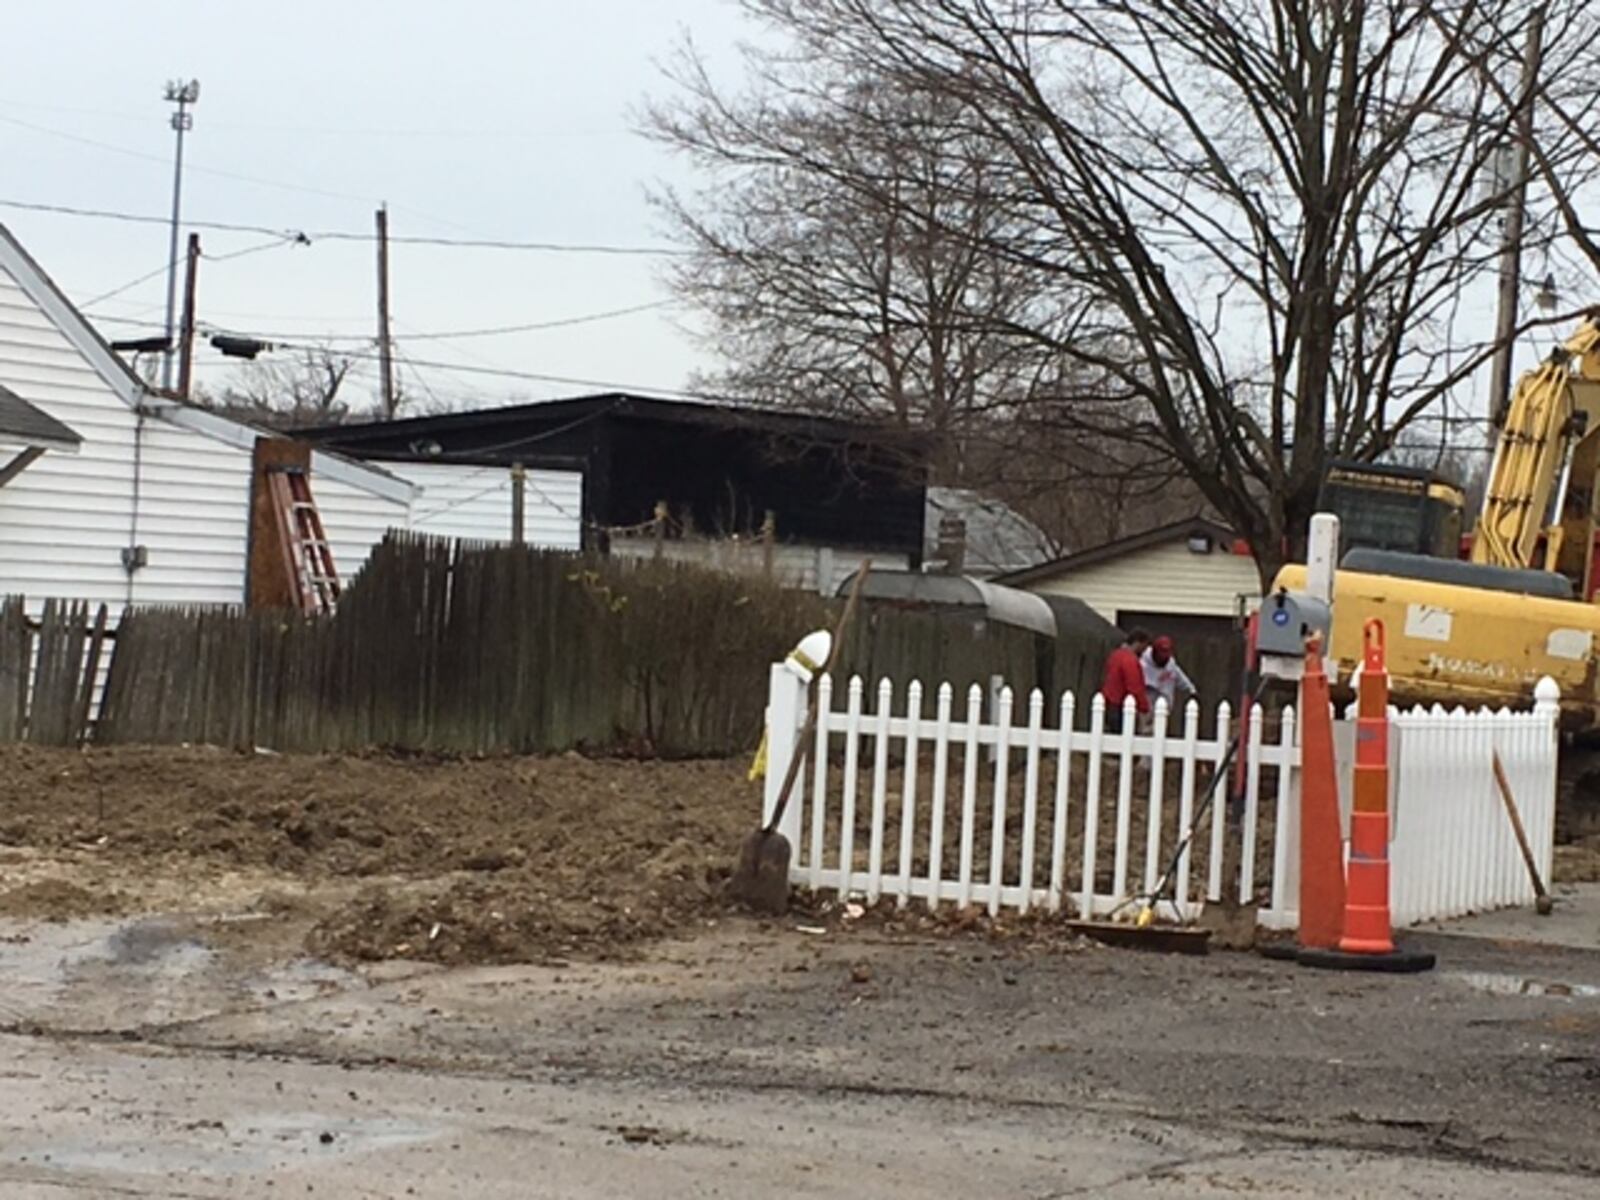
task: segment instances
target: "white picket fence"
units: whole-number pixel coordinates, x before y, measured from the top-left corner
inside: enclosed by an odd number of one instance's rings
[[[1000,689],[986,721],[983,690],[972,686],[959,719],[951,685],[938,688],[931,714],[924,711],[923,688],[913,681],[898,703],[889,680],[879,683],[869,712],[864,681],[851,679],[840,711],[832,679],[822,678],[814,745],[797,746],[806,704],[804,683],[779,663],[771,672],[765,814],[770,817],[792,754],[808,755],[779,828],[793,845],[791,883],[840,895],[985,907],[1133,916],[1131,898],[1153,891],[1206,793],[1233,735],[1231,707],[1223,702],[1203,738],[1201,708],[1192,701],[1175,723],[1159,704],[1152,732],[1136,732],[1130,701],[1119,733],[1107,729],[1105,702],[1098,694],[1088,705],[1087,728],[1078,728],[1079,705],[1068,692],[1045,723],[1046,698],[1034,689],[1020,714],[1010,689]],[[1533,901],[1533,895],[1494,785],[1489,752],[1498,749],[1546,875],[1553,847],[1557,707],[1552,683],[1532,712],[1396,714],[1394,746],[1393,902],[1397,924]],[[1268,725],[1259,706],[1251,712],[1245,732],[1245,806],[1239,894],[1258,900],[1262,925],[1290,929],[1297,923],[1299,745],[1292,707]],[[1225,781],[1178,866],[1165,915],[1191,919],[1222,893]]]
[[[1394,714],[1392,736],[1398,741],[1391,852],[1391,910],[1397,926],[1534,903],[1536,897],[1493,775],[1491,751],[1499,754],[1543,880],[1549,881],[1553,858],[1557,780],[1559,689],[1551,679],[1542,679],[1532,712],[1412,710]]]

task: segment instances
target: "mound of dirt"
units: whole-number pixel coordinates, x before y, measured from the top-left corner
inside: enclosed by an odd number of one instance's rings
[[[658,875],[661,863],[641,863],[634,877],[621,872],[586,881],[569,877],[553,888],[549,880],[527,871],[504,872],[491,878],[458,880],[436,891],[372,886],[319,922],[308,935],[308,948],[318,956],[336,960],[418,959],[448,964],[627,958],[639,944],[670,934],[696,919],[722,909],[721,890],[726,867],[710,868],[689,879]]]
[[[1552,883],[1566,883],[1600,882],[1600,836],[1592,836],[1572,843],[1555,846],[1552,873]]]
[[[740,763],[591,760],[578,756],[453,760],[387,756],[290,756],[239,754],[204,748],[110,748],[83,753],[9,745],[0,748],[0,843],[72,857],[91,845],[96,862],[118,865],[134,908],[141,873],[158,880],[176,859],[223,871],[263,871],[333,894],[344,879],[380,876],[383,880],[326,916],[314,929],[314,949],[339,958],[414,957],[444,962],[496,962],[573,956],[614,957],[641,940],[659,936],[704,913],[722,912],[721,892],[740,840],[756,819],[760,802]],[[46,895],[16,887],[7,902],[15,915],[83,915],[105,911],[109,900],[84,891]]]
[[[0,916],[23,916],[54,921],[62,921],[115,914],[124,910],[123,898],[114,891],[94,892],[65,880],[51,879],[23,884],[0,892]]]
[[[102,855],[161,856],[176,853],[235,866],[265,867],[300,877],[388,875],[431,877],[453,871],[484,872],[525,869],[535,876],[562,871],[546,883],[553,890],[572,881],[562,870],[571,864],[602,879],[624,865],[657,856],[692,873],[732,855],[759,808],[739,763],[590,760],[577,756],[452,761],[394,757],[245,755],[205,749],[114,748],[83,754],[22,746],[0,747],[0,843],[57,850],[94,842]]]

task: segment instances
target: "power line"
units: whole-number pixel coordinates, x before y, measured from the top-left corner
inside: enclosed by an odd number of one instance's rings
[[[407,332],[401,341],[446,341],[532,332],[583,325],[640,313],[674,305],[676,300],[664,299],[623,308],[545,321],[485,328],[435,332],[421,331]],[[346,334],[333,332],[298,330],[273,332],[253,331],[252,336],[271,341],[307,339],[329,342],[369,342],[374,340],[370,334]],[[97,319],[128,324],[144,324],[131,318],[107,314],[85,313]],[[219,261],[283,244],[276,242],[219,257]],[[107,296],[85,303],[84,309]],[[397,320],[404,328],[411,328]]]
[[[168,165],[168,161],[160,156],[32,123],[13,117],[0,115],[0,122],[41,134],[127,157]],[[282,190],[300,192],[329,198],[371,202],[371,198],[302,185],[276,181],[220,169],[190,166],[189,170],[195,173]]]
[[[515,369],[427,359],[408,359],[413,368],[428,368],[451,372],[596,389],[600,391],[647,395],[717,404],[750,403],[736,398],[673,388],[546,374]],[[314,342],[271,339],[274,350],[312,352],[329,349]],[[106,315],[84,314],[99,320],[144,327],[154,327],[155,322]],[[378,353],[352,349],[337,350],[339,356],[358,361],[377,362]],[[201,322],[196,330],[207,335],[220,333],[238,336],[260,336]],[[372,337],[359,339],[370,343]]]
[[[207,128],[245,132],[361,138],[385,137],[404,138],[498,138],[521,140],[633,136],[625,126],[572,126],[538,129],[482,126],[449,128],[445,127],[394,128],[390,127],[348,127],[325,125],[287,125],[207,120]],[[144,124],[147,117],[127,111],[39,103],[35,101],[3,97],[0,102],[5,108],[103,118],[131,124]]]
[[[202,252],[202,259],[216,263],[224,262],[254,254],[262,251],[289,246],[310,244],[303,234],[279,234],[269,241],[223,254],[217,255]]]
[[[81,303],[80,310],[86,310],[92,306],[120,295],[167,272],[172,264],[165,264],[110,290]],[[213,262],[223,262],[262,251],[296,243],[293,239],[280,236],[269,242],[221,255],[202,254],[203,259]],[[118,320],[134,323],[127,318],[113,318],[107,317],[102,319]],[[164,323],[149,322],[164,328]]]
[[[84,302],[82,308],[87,308],[95,304],[108,300],[124,293],[141,284],[165,274],[169,268],[169,264],[164,264],[124,284]],[[161,325],[164,329],[164,323],[157,323],[153,322],[149,324]]]
[[[390,235],[391,244],[477,249],[628,256],[684,256],[687,252],[676,248],[592,243],[570,243],[484,238],[452,238],[421,235]],[[186,219],[184,225],[190,228],[227,232],[258,234],[304,241],[375,242],[376,234],[361,231],[284,229],[255,224]],[[168,225],[171,218],[122,211],[0,199],[0,207],[59,215],[147,224]]]
[[[561,328],[596,322],[653,310],[673,305],[677,302],[672,299],[663,299],[627,307],[554,320],[496,327],[438,332],[426,332],[407,334],[408,340],[447,340],[504,335]]]

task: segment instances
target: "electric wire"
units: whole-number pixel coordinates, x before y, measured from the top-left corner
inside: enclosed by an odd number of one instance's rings
[[[626,256],[683,256],[690,252],[671,247],[559,242],[491,238],[459,238],[418,235],[390,234],[389,244],[452,248]],[[346,230],[303,230],[246,223],[184,218],[183,225],[189,228],[225,232],[250,233],[315,241],[374,243],[378,240],[377,233]],[[170,217],[114,210],[0,198],[0,207],[58,215],[165,226],[170,225]]]

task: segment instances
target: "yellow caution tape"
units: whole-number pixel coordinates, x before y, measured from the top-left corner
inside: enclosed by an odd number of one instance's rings
[[[797,648],[787,656],[795,661],[809,672],[815,673],[821,667],[811,657]]]
[[[747,777],[751,782],[764,777],[767,771],[768,751],[768,737],[765,729],[762,738]]]

